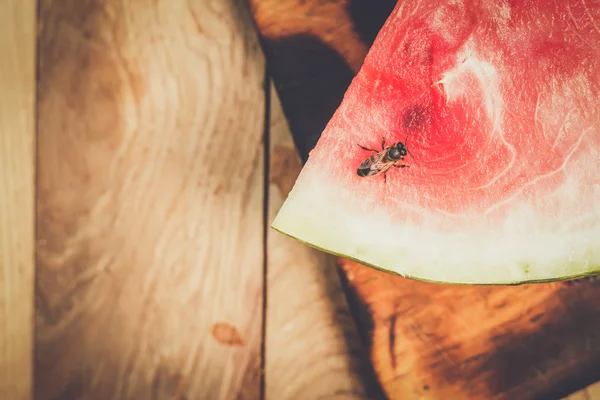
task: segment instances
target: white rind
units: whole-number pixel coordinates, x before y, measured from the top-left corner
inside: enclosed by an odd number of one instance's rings
[[[600,271],[600,231],[593,228],[555,232],[540,230],[538,224],[530,220],[531,225],[498,224],[496,229],[462,226],[453,231],[441,231],[433,228],[434,224],[393,223],[383,212],[376,210],[362,211],[357,204],[349,204],[348,199],[322,179],[304,177],[300,189],[294,188],[273,223],[272,227],[301,241],[330,253],[353,259],[359,262],[415,279],[438,282],[464,284],[513,284],[540,281],[553,281],[594,274]]]

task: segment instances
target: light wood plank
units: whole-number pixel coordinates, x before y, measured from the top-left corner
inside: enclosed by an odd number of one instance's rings
[[[573,393],[562,400],[592,400],[588,398],[588,397],[586,389]]]
[[[600,400],[600,382],[597,382],[585,388],[566,397],[564,400]]]
[[[0,5],[0,204],[0,399],[22,400],[31,398],[32,380],[32,368],[34,261],[34,214],[35,106],[36,12],[36,2],[32,0],[1,0]]]
[[[117,0],[111,1],[41,0],[41,66],[39,110],[38,250],[36,394],[38,399],[258,399],[260,394],[263,252],[263,192],[264,60],[250,20],[234,0]]]
[[[269,228],[268,235],[268,282],[266,342],[266,400],[307,399],[367,399],[367,389],[362,382],[365,374],[361,359],[361,343],[342,290],[335,263],[332,257],[295,241]],[[301,162],[296,150],[276,92],[272,88],[271,93],[269,216],[269,226],[294,183],[301,168]]]
[[[600,382],[596,382],[585,389],[584,390],[587,394],[589,399],[592,400],[600,400]]]

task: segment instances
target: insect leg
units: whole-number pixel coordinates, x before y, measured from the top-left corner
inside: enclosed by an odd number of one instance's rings
[[[358,145],[358,146],[365,150],[370,151],[377,153],[378,153],[378,151],[371,149],[365,147],[359,144]]]
[[[384,184],[386,184],[387,175],[387,171],[383,173],[384,180]]]
[[[385,149],[385,138],[383,138],[382,143],[382,150]]]
[[[396,168],[408,168],[411,166],[407,165],[394,165],[396,164],[392,165]]]

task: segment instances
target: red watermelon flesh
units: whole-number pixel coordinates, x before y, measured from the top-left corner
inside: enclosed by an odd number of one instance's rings
[[[596,273],[600,266],[600,2],[523,0],[505,1],[429,1],[401,0],[380,32],[363,65],[313,151],[273,225],[275,229],[325,251],[341,255],[378,268],[419,279],[442,282],[493,284],[565,279]],[[402,162],[410,168],[388,170],[386,175],[359,177],[356,170],[361,161],[374,154],[358,146],[381,150],[383,139],[386,146],[403,141],[411,154]]]

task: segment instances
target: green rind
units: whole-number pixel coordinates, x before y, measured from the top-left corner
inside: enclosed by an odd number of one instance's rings
[[[597,270],[588,271],[583,273],[546,279],[534,279],[515,282],[505,282],[483,283],[477,282],[471,283],[444,281],[439,281],[421,278],[407,274],[400,274],[394,271],[379,267],[370,263],[360,259],[324,249],[315,244],[299,238],[282,230],[272,224],[271,228],[278,232],[299,242],[326,253],[351,260],[373,269],[396,276],[421,282],[445,285],[474,286],[518,286],[528,284],[550,283],[557,282],[564,282],[588,277],[592,277],[600,275],[600,265]]]

